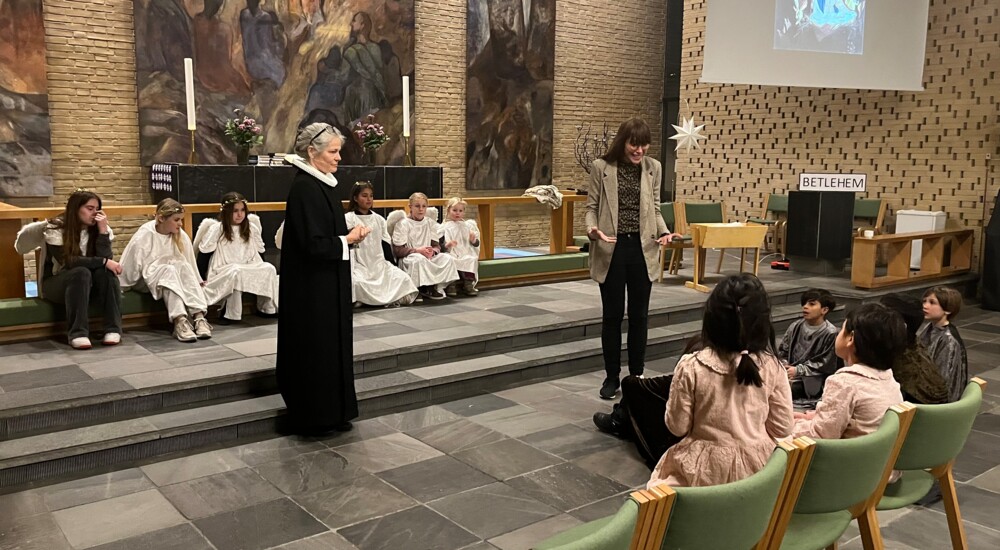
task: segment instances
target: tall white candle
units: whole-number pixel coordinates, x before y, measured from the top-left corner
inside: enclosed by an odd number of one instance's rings
[[[197,129],[196,122],[194,86],[193,61],[191,58],[184,58],[185,77],[186,99],[187,109],[188,129],[193,131]]]
[[[410,131],[409,122],[410,116],[409,93],[409,76],[407,75],[402,77],[403,101],[403,137],[410,137]]]

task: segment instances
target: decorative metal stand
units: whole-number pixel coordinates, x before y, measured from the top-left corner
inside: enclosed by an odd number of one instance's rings
[[[196,152],[195,143],[195,136],[196,130],[190,130],[191,138],[191,148],[188,160],[188,164],[198,164],[198,157]]]
[[[404,155],[405,157],[404,162],[404,166],[413,166],[413,163],[409,153],[408,142],[408,137],[404,135],[402,138],[404,146]]]

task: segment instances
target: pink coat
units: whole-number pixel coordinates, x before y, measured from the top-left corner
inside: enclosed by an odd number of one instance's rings
[[[858,363],[841,369],[826,379],[822,397],[813,416],[796,420],[794,431],[795,437],[802,436],[824,439],[840,439],[857,437],[876,431],[888,409],[904,401],[899,386],[890,370],[878,370]]]
[[[754,355],[763,382],[762,387],[740,385],[734,375],[739,356],[731,361],[722,360],[710,349],[681,357],[676,367],[667,402],[665,419],[668,430],[684,439],[665,452],[653,472],[647,487],[665,483],[674,486],[705,486],[722,484],[740,480],[757,472],[766,464],[776,445],[776,438],[789,436],[793,423],[791,392],[786,370],[775,356],[768,354]]]

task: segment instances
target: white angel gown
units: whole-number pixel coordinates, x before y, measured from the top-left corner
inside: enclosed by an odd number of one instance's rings
[[[364,304],[376,306],[388,305],[398,302],[402,305],[410,304],[415,300],[418,290],[407,274],[384,259],[382,245],[383,241],[391,245],[386,226],[386,220],[376,212],[365,215],[350,212],[345,215],[349,231],[360,224],[368,227],[371,231],[367,237],[359,243],[358,247],[352,251],[352,276],[355,300]]]
[[[198,271],[191,240],[184,231],[180,231],[180,251],[175,244],[173,236],[160,234],[156,230],[156,221],[152,220],[140,226],[127,245],[119,262],[123,270],[119,278],[123,291],[132,288],[150,293],[154,299],[164,300],[171,323],[179,316],[207,312],[208,303]]]
[[[472,273],[476,282],[478,280],[479,246],[472,246],[470,236],[473,231],[479,236],[478,228],[473,220],[462,220],[458,221],[448,220],[443,224],[444,244],[454,241],[458,244],[447,252],[453,256],[457,271]]]
[[[448,284],[459,279],[453,256],[446,254],[439,254],[429,259],[420,254],[412,253],[400,259],[400,268],[409,275],[416,287],[430,286],[435,285],[439,291]],[[432,245],[430,241],[437,241],[440,237],[440,227],[437,222],[426,216],[418,222],[407,216],[398,222],[393,230],[392,241],[393,246],[407,246],[411,248],[418,248]]]
[[[226,319],[239,320],[242,316],[242,292],[257,295],[257,309],[266,314],[277,314],[279,280],[275,266],[262,260],[260,254],[265,251],[260,220],[256,214],[249,214],[250,238],[246,242],[240,237],[239,226],[232,226],[233,242],[224,238],[222,222],[214,219],[203,220],[193,241],[200,252],[213,254],[209,264],[205,292],[209,305],[224,303]]]

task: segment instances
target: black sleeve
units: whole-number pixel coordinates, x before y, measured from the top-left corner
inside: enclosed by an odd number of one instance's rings
[[[61,246],[46,244],[46,255],[55,262],[59,262],[64,266],[61,268],[65,270],[77,267],[85,267],[92,270],[104,267],[107,258],[98,256],[78,256],[68,263],[63,262],[63,250]],[[107,235],[104,239],[107,240]]]
[[[196,261],[200,276],[201,276],[202,280],[208,280],[208,275],[209,267],[211,259],[214,253],[208,253],[198,252],[197,254]]]
[[[344,258],[343,241],[329,230],[331,225],[328,220],[322,218],[329,215],[326,198],[313,181],[297,178],[286,204],[286,229],[284,239],[289,237],[289,224],[296,224],[293,233],[299,240],[298,246],[309,256],[319,260],[339,261]]]

